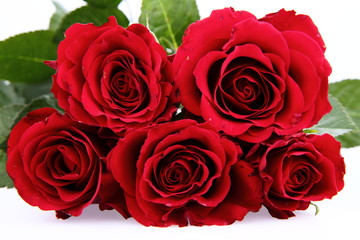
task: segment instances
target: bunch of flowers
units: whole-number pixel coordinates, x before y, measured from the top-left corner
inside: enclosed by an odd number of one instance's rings
[[[6,169],[20,195],[26,202],[43,210],[55,210],[58,218],[66,219],[71,216],[79,216],[89,204],[98,204],[101,210],[115,209],[125,218],[132,217],[145,226],[227,225],[244,218],[249,211],[256,212],[264,205],[273,217],[285,219],[294,216],[294,210],[306,210],[311,202],[333,197],[344,187],[345,162],[340,153],[341,144],[330,134],[316,135],[305,132],[331,111],[328,95],[328,78],[332,69],[324,56],[325,46],[316,26],[307,15],[298,15],[293,11],[281,10],[259,19],[248,12],[226,8],[213,11],[210,16],[189,25],[184,33],[181,44],[174,54],[169,55],[146,26],[135,23],[126,28],[118,25],[115,17],[109,17],[108,22],[100,26],[76,23],[66,30],[64,40],[58,45],[57,60],[45,63],[55,69],[51,90],[63,112],[47,107],[31,111],[13,127],[8,141]]]

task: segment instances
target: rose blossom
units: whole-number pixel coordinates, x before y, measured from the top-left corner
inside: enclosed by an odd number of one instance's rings
[[[109,21],[100,27],[90,24],[74,24],[65,32],[66,38],[59,44],[57,61],[48,63],[49,66],[53,66],[57,71],[53,78],[52,91],[63,109],[76,120],[92,125],[109,127],[117,133],[129,128],[143,127],[153,123],[169,120],[176,109],[176,102],[171,64],[167,58],[165,50],[158,44],[153,36],[145,26],[138,24],[133,24],[126,29],[118,25],[114,17],[109,17]]]
[[[189,224],[194,225],[219,225],[230,224],[237,220],[242,220],[249,211],[258,211],[261,204],[261,188],[260,179],[256,176],[252,176],[253,170],[247,162],[241,159],[242,153],[240,146],[226,138],[221,136],[208,124],[199,124],[192,120],[187,120],[158,124],[149,128],[139,129],[128,134],[124,138],[119,140],[118,144],[109,155],[110,165],[115,178],[124,190],[128,209],[131,215],[139,222],[145,225],[164,226],[174,225],[185,226]]]
[[[181,101],[185,108],[194,114],[202,117],[218,130],[246,141],[253,142],[260,142],[271,136],[274,132],[279,135],[291,134],[312,126],[319,121],[324,114],[328,113],[331,109],[327,96],[328,90],[328,79],[331,69],[324,55],[325,48],[324,43],[316,27],[308,16],[295,14],[295,12],[282,10],[259,19],[250,13],[227,8],[213,11],[210,17],[197,21],[189,26],[183,38],[183,42],[179,48],[173,61],[175,76],[175,81],[179,88]]]
[[[108,187],[115,181],[106,169],[105,159],[113,144],[115,134],[106,129],[90,127],[74,121],[68,116],[62,115],[52,108],[43,108],[31,112],[16,124],[12,130],[8,142],[8,158],[6,169],[20,195],[26,202],[43,210],[56,210],[58,218],[67,218],[71,216],[79,216],[83,209],[95,201],[99,201],[103,209],[115,208],[127,218],[128,214],[122,198],[124,197],[122,191],[113,191]],[[120,200],[116,202],[108,201],[114,194]]]
[[[302,133],[298,133],[290,136],[272,139],[270,143],[260,146],[255,146],[255,151],[249,153],[247,159],[251,159],[252,165],[258,165],[259,173],[263,183],[264,204],[268,209],[272,216],[279,218],[287,218],[295,215],[293,211],[306,209],[311,201],[319,201],[326,198],[330,199],[340,191],[344,185],[344,180],[345,166],[343,157],[340,154],[341,145],[330,134],[318,135],[306,135]]]

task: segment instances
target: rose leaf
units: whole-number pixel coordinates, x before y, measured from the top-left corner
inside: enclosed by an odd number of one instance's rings
[[[64,17],[67,13],[67,12],[58,2],[54,1],[53,0],[53,4],[55,8],[55,12],[51,17],[49,25],[49,30],[56,32],[59,28],[62,21]]]
[[[72,24],[77,23],[82,23],[84,24],[88,23],[92,23],[99,26],[107,22],[109,16],[115,16],[119,25],[123,27],[128,27],[129,21],[123,12],[116,8],[95,8],[90,5],[86,5],[76,9],[65,16],[62,20],[60,26],[55,34],[55,41],[58,42],[64,39],[64,33]]]
[[[40,109],[41,108],[50,107],[55,109],[62,113],[63,111],[57,104],[57,100],[54,98],[52,94],[47,94],[49,95],[43,95],[37,98],[35,98],[29,103],[25,105],[24,104],[22,108],[18,113],[18,114],[15,119],[15,123],[16,123],[21,120],[21,118],[25,117],[28,113],[34,110]]]
[[[48,80],[55,71],[48,67],[44,63],[45,60],[51,60],[56,59],[56,53],[57,45],[52,42],[53,36],[53,32],[46,30],[38,30],[40,31],[29,32],[16,35],[0,42],[0,79],[12,82],[34,83]]]
[[[353,79],[349,79],[330,84],[329,91],[331,95],[338,99],[338,100],[342,105],[348,114],[351,119],[356,125],[357,129],[336,137],[341,142],[343,147],[352,147],[360,145],[360,80]]]
[[[11,188],[14,186],[13,183],[12,179],[9,177],[6,171],[6,165],[7,157],[5,152],[1,150],[0,151],[0,187],[4,187]]]
[[[306,133],[311,133],[322,134],[326,133],[330,134],[335,137],[345,134],[352,131],[358,131],[357,127],[349,114],[342,104],[333,96],[329,95],[329,99],[332,106],[332,111],[321,119],[318,124],[314,126],[310,129],[305,130]]]
[[[0,81],[0,107],[11,104],[23,104],[24,102],[24,98],[18,95],[15,90],[13,85],[10,82],[6,81]]]
[[[166,49],[169,54],[173,54],[181,43],[182,37],[188,25],[199,19],[199,13],[195,0],[184,0],[180,1],[176,0],[142,0],[141,14],[139,18],[139,22],[146,26],[155,34],[158,39],[160,44]]]
[[[61,112],[63,111],[58,107],[56,100],[53,96],[49,94],[50,95],[44,95],[34,99],[30,103],[24,104],[11,104],[0,107],[0,149],[5,150],[7,149],[6,143],[9,135],[13,126],[31,111],[45,107],[51,107],[56,109]]]
[[[15,123],[15,120],[18,116],[19,112],[23,109],[24,105],[14,104],[11,104],[0,107],[0,144],[1,148],[5,150],[6,148],[6,142],[11,129]]]
[[[121,0],[83,0],[86,2],[90,5],[97,8],[115,8],[120,4]]]
[[[12,83],[14,90],[18,96],[21,96],[25,101],[29,103],[30,102],[34,99],[39,97],[50,93],[52,85],[52,80],[50,79],[47,81],[43,81],[45,82],[31,84],[17,83]]]

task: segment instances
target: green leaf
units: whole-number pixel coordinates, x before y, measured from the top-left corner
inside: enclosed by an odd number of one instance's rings
[[[14,104],[23,104],[24,102],[24,98],[20,96],[18,96],[14,89],[13,85],[7,81],[0,81],[0,107],[5,105]]]
[[[49,80],[44,82],[31,84],[17,83],[13,83],[14,92],[15,91],[17,95],[22,97],[27,102],[31,102],[32,99],[37,98],[43,95],[49,94],[51,89],[52,84],[52,80],[50,78]]]
[[[49,26],[49,30],[56,32],[59,28],[62,21],[64,17],[67,13],[67,12],[58,2],[54,1],[53,0],[53,4],[55,7],[55,12],[52,16],[50,20]]]
[[[12,179],[9,177],[6,171],[6,166],[7,156],[5,152],[0,150],[0,187],[4,187],[11,188],[14,186],[13,183]]]
[[[118,24],[124,27],[128,27],[129,21],[122,11],[116,8],[103,9],[99,8],[95,8],[91,6],[87,5],[79,8],[69,13],[64,17],[58,30],[55,36],[55,41],[60,41],[64,38],[64,34],[65,30],[75,23],[93,23],[98,26],[99,26],[107,22],[109,16],[115,16],[118,22]]]
[[[48,94],[49,95],[44,95],[34,99],[28,104],[24,105],[20,111],[19,111],[17,116],[15,119],[15,123],[16,123],[21,120],[21,118],[25,117],[28,113],[34,110],[41,109],[39,108],[49,107],[57,109],[58,111],[62,113],[64,111],[58,107],[57,102],[57,101],[52,95]]]
[[[348,114],[357,127],[358,130],[356,131],[349,132],[337,137],[337,139],[341,142],[343,147],[352,147],[360,145],[360,131],[359,133],[360,125],[360,80],[345,80],[337,82],[330,84],[329,91],[330,94],[339,100]]]
[[[344,107],[348,112],[351,118],[353,119],[357,126],[360,126],[360,106],[359,102],[360,98],[360,80],[342,80],[344,81],[337,82],[330,84],[329,91],[329,93],[338,99],[339,101]]]
[[[48,80],[54,72],[51,68],[47,67],[43,62],[46,60],[51,60],[56,59],[56,53],[57,45],[52,42],[53,36],[53,32],[46,30],[41,30],[32,32],[24,33],[14,36],[0,42],[0,79],[7,80],[14,82],[33,83]]]
[[[97,8],[115,8],[120,4],[121,0],[83,0],[86,2],[90,5]]]
[[[342,147],[347,148],[358,146],[360,145],[360,132],[358,131],[353,131],[355,132],[350,132],[337,137],[335,138],[342,143]]]
[[[34,99],[30,103],[26,104],[17,104],[7,105],[0,107],[0,149],[6,149],[6,142],[13,126],[30,112],[34,110],[39,109],[45,107],[51,107],[57,109],[60,113],[62,110],[58,107],[56,99],[50,95],[44,95]]]
[[[314,131],[318,134],[328,133],[335,137],[353,131],[358,131],[358,129],[346,110],[338,100],[330,95],[329,94],[329,99],[333,109],[330,113],[324,116],[317,125],[313,126],[309,131]]]
[[[1,145],[6,147],[6,142],[9,134],[18,117],[18,115],[22,110],[24,107],[24,105],[12,104],[14,105],[7,105],[0,107],[0,143]]]
[[[158,39],[160,44],[166,49],[168,53],[175,53],[178,47],[181,43],[182,37],[188,25],[199,19],[199,13],[195,0],[144,0],[142,1],[141,14],[139,20],[139,22],[148,27],[155,34]]]

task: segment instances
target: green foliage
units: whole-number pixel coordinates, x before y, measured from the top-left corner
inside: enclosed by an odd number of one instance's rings
[[[0,42],[0,79],[7,80],[11,82],[36,83],[48,80],[54,72],[51,68],[47,67],[43,62],[46,60],[51,60],[56,59],[56,53],[57,45],[52,42],[53,36],[53,32],[46,30],[41,30],[32,32],[24,33],[14,36]]]
[[[333,96],[337,98],[340,103],[341,103],[351,119],[355,124],[357,126],[357,130],[349,132],[337,137],[338,140],[341,141],[343,147],[352,147],[360,145],[360,131],[359,133],[360,125],[360,80],[351,79],[353,80],[345,80],[337,82],[330,84],[329,93]]]
[[[0,107],[0,149],[6,150],[6,142],[11,130],[15,124],[30,112],[34,110],[39,109],[45,107],[51,107],[57,109],[61,112],[62,110],[59,109],[56,99],[53,98],[52,95],[44,95],[34,99],[30,102],[26,104],[10,104]]]
[[[121,0],[83,0],[86,2],[90,5],[97,8],[115,8],[120,4]]]
[[[139,20],[139,22],[149,27],[150,30],[155,34],[158,39],[160,44],[166,49],[168,53],[174,53],[181,43],[182,37],[188,25],[199,19],[199,13],[195,0],[144,0],[142,1],[141,14]]]
[[[0,150],[0,187],[5,187],[12,188],[13,186],[13,182],[11,178],[8,175],[6,171],[6,165],[7,157],[5,152]]]
[[[330,95],[329,98],[331,104],[333,108],[331,112],[323,117],[319,123],[311,128],[311,130],[316,132],[317,134],[321,134],[328,133],[335,137],[339,136],[352,131],[357,131],[358,129],[347,111],[338,100]]]
[[[51,96],[49,91],[51,82],[40,83],[34,84],[23,84],[19,83],[13,84],[9,82],[5,81],[0,81],[0,149],[6,150],[6,142],[9,134],[13,126],[23,117],[29,112],[36,109],[44,107],[51,107],[55,108],[59,110],[56,100]]]
[[[52,84],[52,80],[50,79],[46,81],[39,83],[28,84],[20,83],[12,83],[15,93],[16,91],[17,96],[22,98],[27,102],[31,102],[32,100],[33,99],[43,95],[49,94],[51,89]]]
[[[49,95],[43,95],[39,97],[35,97],[37,92],[35,91],[34,96],[28,96],[25,98],[15,90],[17,89],[7,82],[0,81],[0,187],[13,187],[12,181],[7,175],[5,168],[6,164],[6,160],[7,140],[11,131],[15,124],[19,121],[30,112],[37,109],[45,107],[50,107],[58,109],[61,112],[57,104],[57,101],[50,95],[48,90],[46,91]],[[29,86],[32,84],[24,84],[23,87]],[[30,93],[32,89],[28,90],[30,90],[25,93]],[[28,103],[24,102],[27,98]],[[35,86],[39,86],[39,84],[34,84]]]
[[[124,27],[128,27],[129,21],[122,11],[116,8],[97,8],[87,5],[74,10],[69,13],[63,18],[61,23],[55,35],[55,41],[61,41],[64,37],[64,33],[72,24],[77,23],[92,23],[99,26],[107,22],[109,16],[115,16],[118,22],[118,24]]]
[[[17,95],[16,91],[15,91],[13,86],[8,82],[4,81],[0,81],[0,107],[11,104],[20,104],[24,103],[24,101],[23,97]]]
[[[14,104],[10,104],[12,105],[7,105],[0,107],[0,145],[6,147],[6,143],[8,136],[18,117],[24,106],[25,105]]]
[[[44,95],[34,99],[29,103],[22,106],[22,109],[19,111],[17,116],[16,117],[15,122],[17,122],[27,115],[27,113],[32,112],[30,111],[36,110],[42,108],[49,107],[57,109],[60,113],[63,110],[59,108],[57,104],[57,100],[50,94],[46,95]]]
[[[54,1],[53,2],[53,3],[55,7],[56,11],[55,12],[52,16],[50,20],[49,26],[49,30],[56,32],[59,28],[64,17],[67,13],[67,12],[58,2]]]

